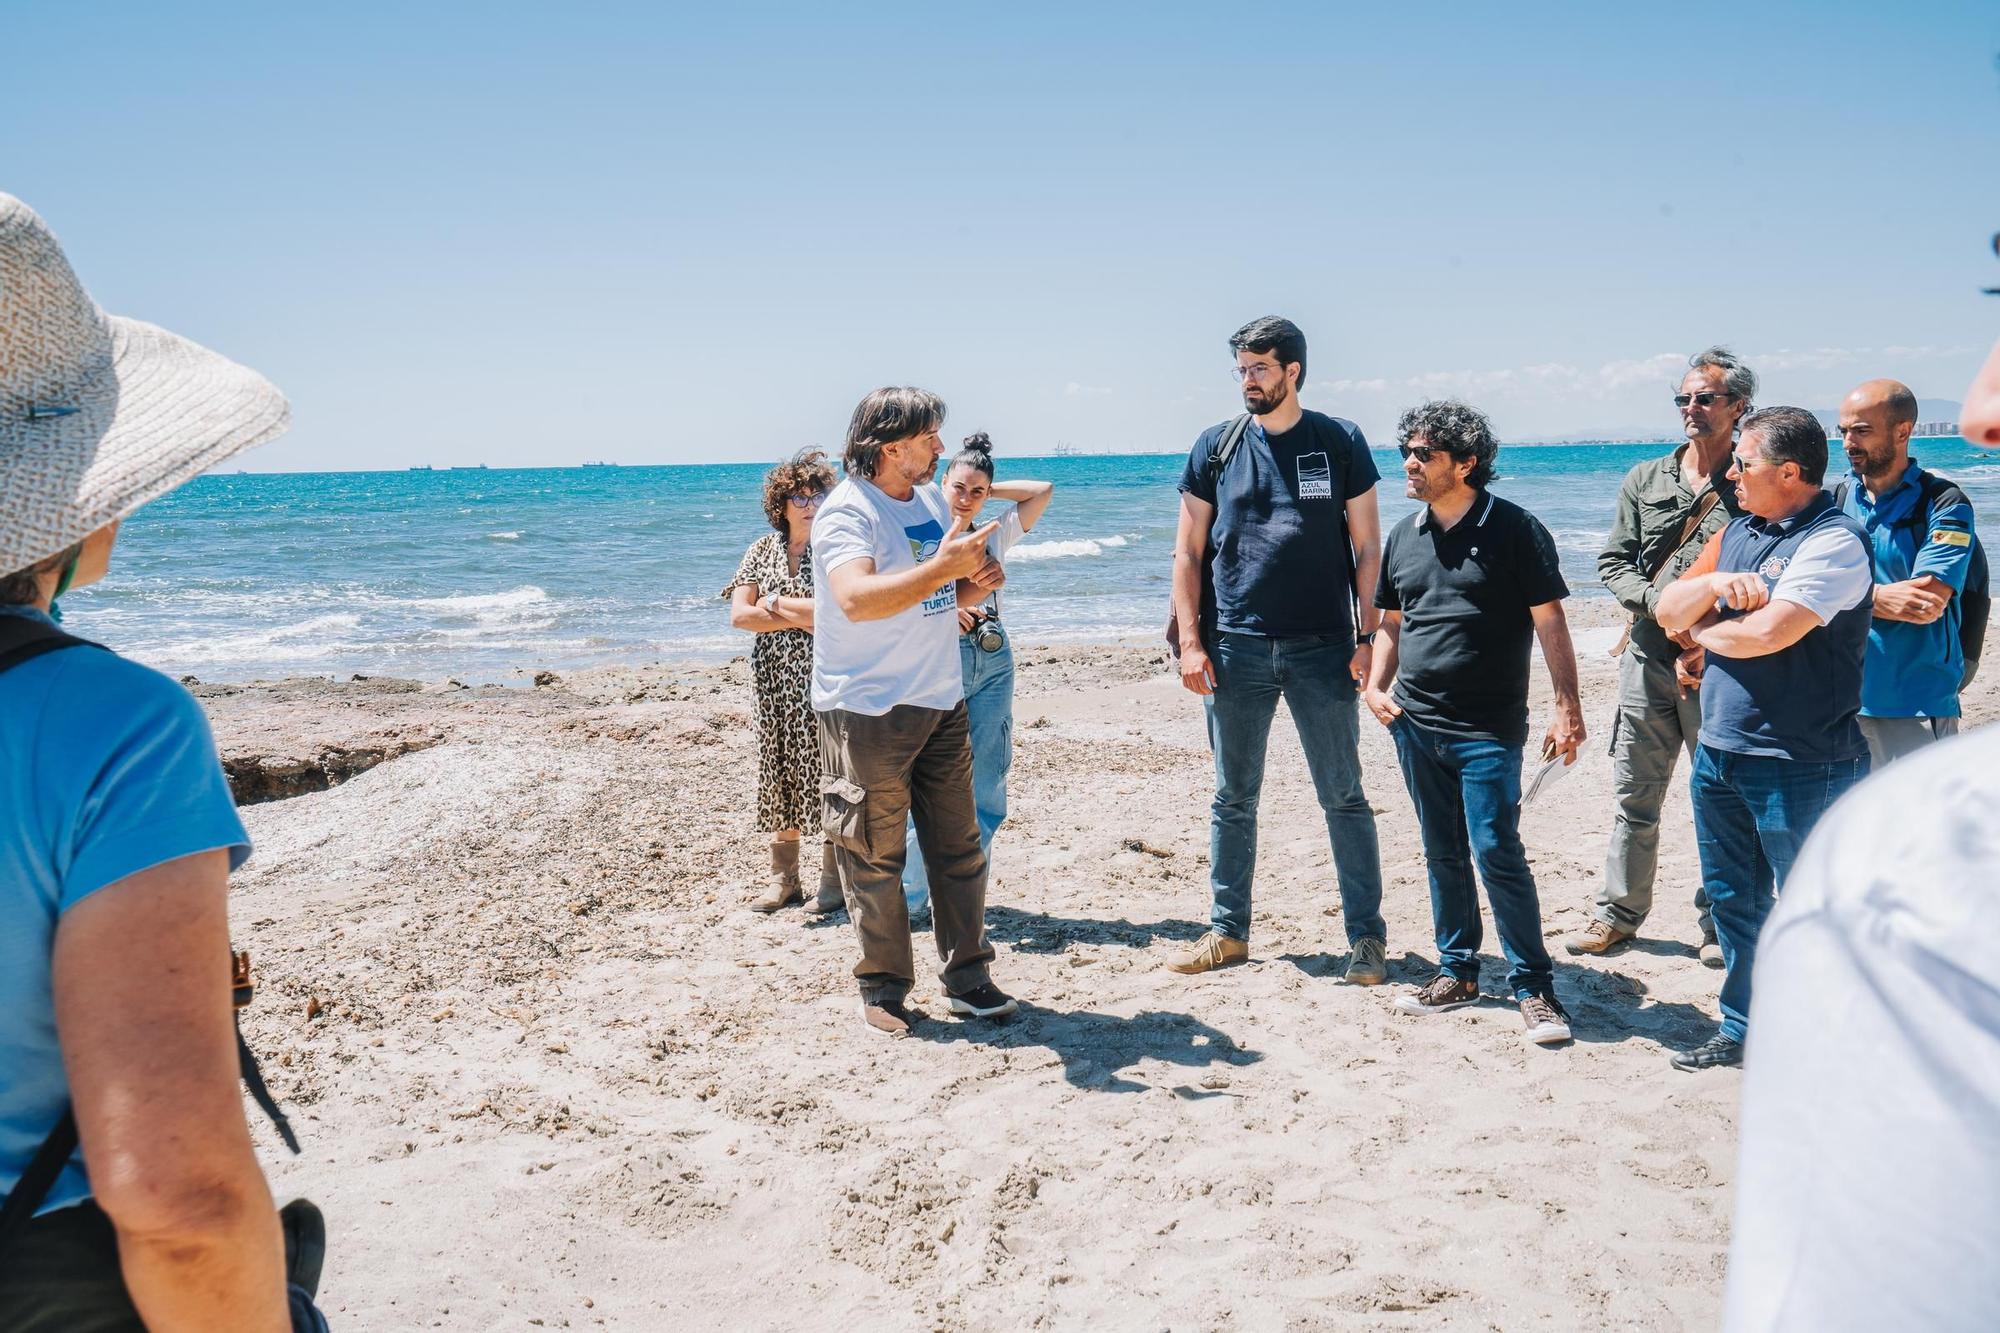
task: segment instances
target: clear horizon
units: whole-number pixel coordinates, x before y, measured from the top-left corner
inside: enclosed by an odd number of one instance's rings
[[[1722,341],[1760,372],[1763,402],[1829,408],[1859,379],[1891,374],[1928,399],[1955,399],[2000,327],[1990,236],[2000,223],[2000,9],[1951,0],[1896,15],[1844,1],[1617,11],[1560,3],[1524,16],[1473,4],[1346,15],[1295,7],[1226,14],[1187,4],[946,12],[906,3],[872,7],[864,21],[794,4],[684,13],[616,3],[560,15],[529,5],[274,11],[235,4],[41,6],[9,17],[16,99],[0,184],[45,215],[103,306],[195,337],[270,375],[295,405],[291,434],[229,465],[254,472],[763,460],[839,439],[854,400],[883,382],[924,383],[952,404],[950,429],[988,429],[1005,453],[1174,453],[1235,408],[1225,338],[1247,318],[1282,312],[1309,334],[1307,405],[1355,419],[1379,443],[1403,406],[1453,393],[1490,412],[1503,438],[1675,437],[1669,394],[1689,351]]]

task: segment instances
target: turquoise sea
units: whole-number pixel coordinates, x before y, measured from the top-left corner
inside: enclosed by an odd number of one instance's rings
[[[719,659],[747,651],[748,637],[730,629],[718,594],[748,544],[766,530],[758,501],[763,464],[209,475],[144,509],[125,526],[109,579],[64,600],[71,628],[172,674],[222,681],[359,673],[514,682],[538,669],[666,659]],[[1002,458],[1000,475],[1053,479],[1056,499],[1040,525],[1010,557],[1008,619],[1026,641],[1093,640],[1157,630],[1163,621],[1182,456],[1152,455]],[[1603,596],[1593,570],[1623,472],[1667,445],[1564,445],[1502,448],[1498,492],[1536,512],[1555,535],[1576,593]],[[1921,439],[1918,457],[1966,486],[1984,523],[2000,526],[2000,458],[1955,439]],[[1385,525],[1408,512],[1393,451],[1377,450]]]

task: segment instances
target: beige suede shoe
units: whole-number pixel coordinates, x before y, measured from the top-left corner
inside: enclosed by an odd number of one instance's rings
[[[1170,956],[1165,964],[1166,969],[1183,974],[1197,974],[1224,967],[1239,965],[1248,961],[1249,954],[1247,942],[1235,940],[1211,929],[1186,952]]]
[[[767,889],[750,903],[752,909],[767,914],[776,911],[789,904],[802,901],[804,896],[799,871],[800,841],[796,839],[784,840],[773,839],[771,846],[773,879]]]
[[[1581,930],[1565,938],[1562,945],[1570,955],[1602,955],[1633,938],[1632,934],[1600,920],[1593,919]]]

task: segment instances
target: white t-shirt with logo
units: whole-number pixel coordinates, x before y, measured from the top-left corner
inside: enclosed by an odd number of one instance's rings
[[[831,491],[814,522],[811,535],[815,596],[815,620],[811,704],[818,711],[840,710],[878,717],[900,704],[947,710],[963,700],[955,582],[947,581],[918,604],[886,619],[852,622],[844,615],[832,593],[830,572],[855,560],[872,559],[875,574],[899,574],[934,556],[950,523],[949,510],[936,484],[917,486],[910,500],[896,501],[866,479],[848,476]]]

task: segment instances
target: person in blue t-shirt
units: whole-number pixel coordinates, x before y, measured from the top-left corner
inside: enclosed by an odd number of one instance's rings
[[[1960,489],[1922,469],[1907,450],[1919,413],[1916,395],[1897,380],[1877,379],[1859,385],[1843,401],[1838,421],[1851,471],[1838,490],[1844,512],[1862,526],[1869,542],[1875,586],[1859,721],[1876,767],[1958,731],[1965,664],[1960,634],[1963,593],[1974,553],[1974,509]]]
[[[1204,701],[1217,777],[1211,825],[1211,927],[1205,936],[1166,963],[1175,972],[1198,973],[1247,961],[1259,801],[1270,728],[1282,696],[1297,726],[1331,842],[1350,954],[1345,976],[1350,984],[1380,984],[1387,974],[1377,831],[1360,776],[1357,705],[1380,615],[1372,598],[1381,557],[1375,467],[1356,424],[1302,408],[1297,399],[1306,366],[1306,337],[1290,320],[1268,316],[1245,325],[1230,338],[1249,421],[1216,425],[1197,438],[1184,471],[1173,580],[1181,682]],[[1237,441],[1225,460],[1218,454],[1229,437]]]
[[[243,1115],[232,1004],[225,876],[250,853],[202,709],[165,676],[55,631],[54,599],[105,574],[121,519],[149,500],[283,429],[289,413],[283,396],[259,375],[154,326],[104,315],[88,298],[44,223],[20,201],[0,193],[0,456],[0,1192],[13,1207],[0,1211],[0,1327],[106,1330],[272,1330],[325,1327],[288,1297],[282,1230]],[[71,1115],[82,1148],[60,1154]],[[45,1142],[53,1180],[32,1167]]]

